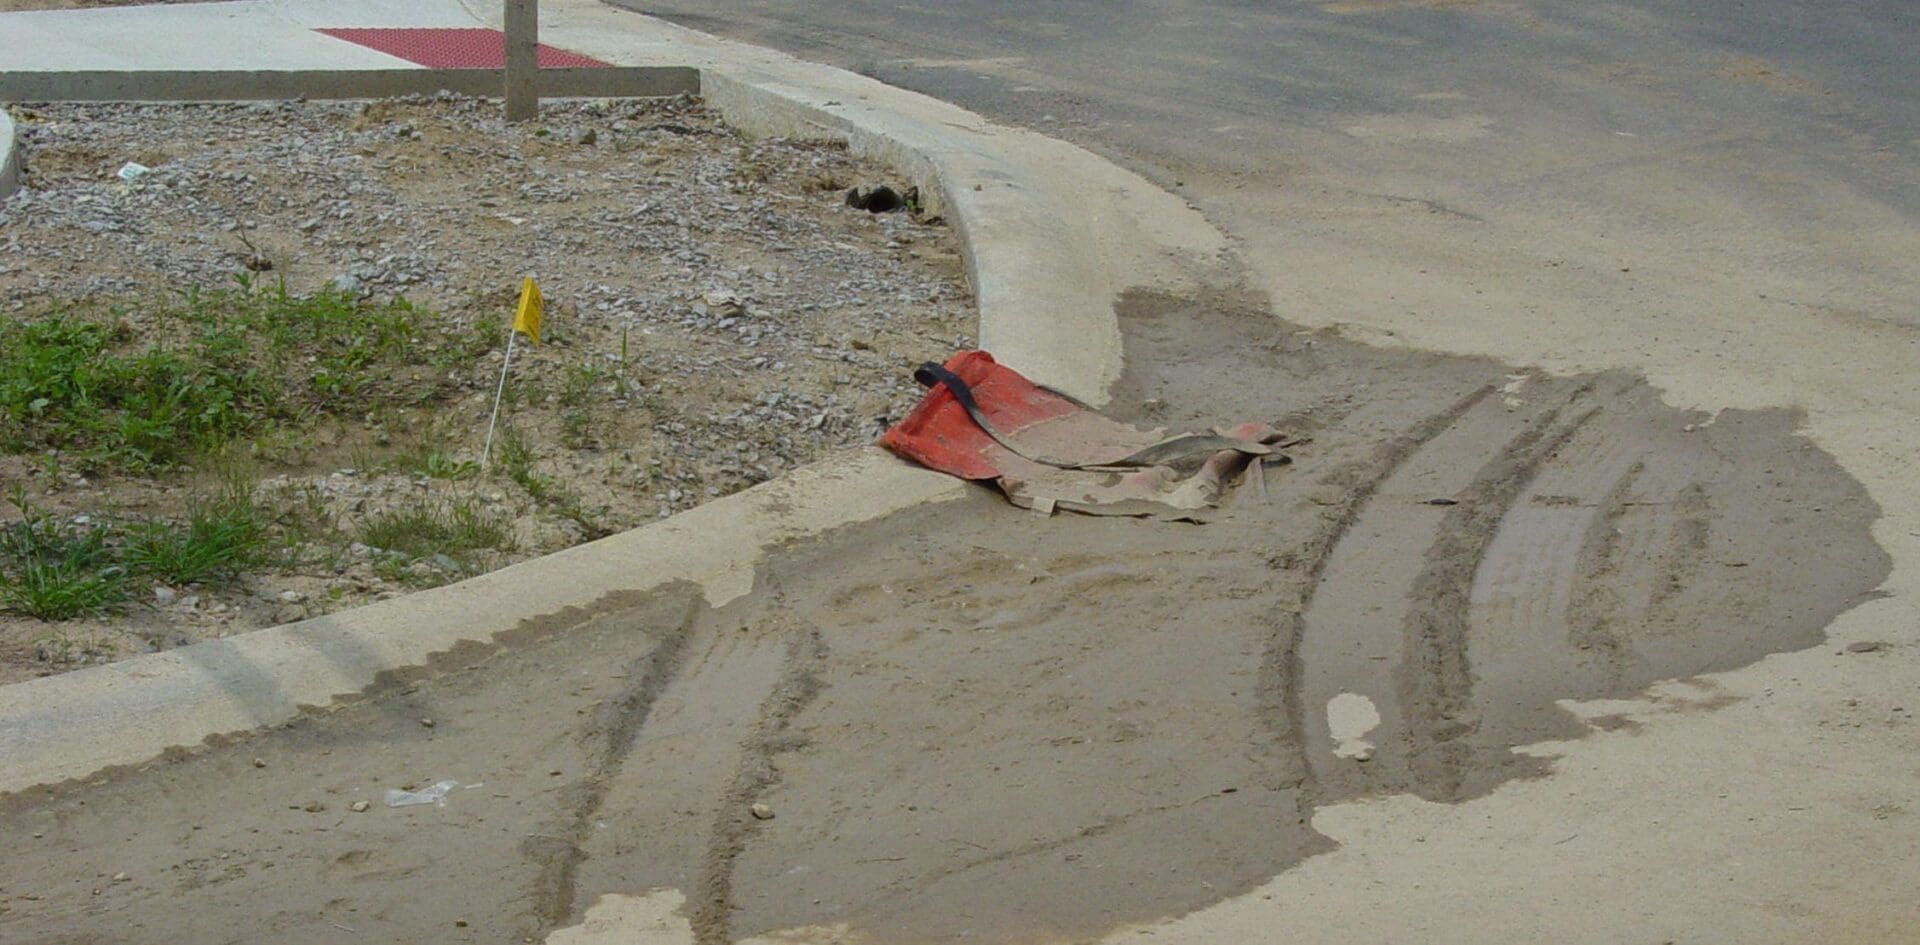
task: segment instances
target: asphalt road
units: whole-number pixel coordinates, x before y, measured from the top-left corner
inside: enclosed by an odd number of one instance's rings
[[[765,0],[618,0],[619,4],[699,29],[845,67],[1091,147],[1185,194],[1241,242],[1252,279],[1294,321],[1364,324],[1415,337],[1430,320],[1494,321],[1527,315],[1634,322],[1633,332],[1678,319],[1689,328],[1661,339],[1667,357],[1703,356],[1758,307],[1781,319],[1827,316],[1912,326],[1920,316],[1920,159],[1920,7],[1898,0],[1838,4],[1768,0],[1665,3],[1640,0],[1247,2],[1150,0],[1013,5],[972,0],[798,4]],[[1568,353],[1584,363],[1617,360],[1597,345]]]

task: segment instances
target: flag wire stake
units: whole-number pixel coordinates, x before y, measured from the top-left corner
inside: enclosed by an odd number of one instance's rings
[[[519,331],[510,328],[509,340],[503,360],[502,372],[497,389],[484,448],[481,467],[483,472],[489,467],[491,446],[494,436],[511,360]]]

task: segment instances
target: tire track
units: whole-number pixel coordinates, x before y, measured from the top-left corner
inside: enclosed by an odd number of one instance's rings
[[[1653,589],[1648,611],[1657,612],[1666,606],[1696,574],[1708,550],[1714,511],[1711,499],[1702,483],[1694,482],[1683,488],[1673,502],[1674,525],[1660,556],[1661,573]]]
[[[1402,661],[1396,669],[1398,695],[1404,716],[1407,761],[1415,792],[1430,800],[1450,801],[1462,798],[1471,788],[1501,779],[1500,772],[1484,772],[1470,785],[1467,775],[1473,764],[1471,736],[1478,728],[1468,650],[1473,582],[1504,517],[1544,464],[1602,409],[1591,406],[1570,420],[1561,420],[1569,408],[1587,395],[1592,385],[1584,385],[1567,397],[1567,402],[1530,423],[1499,455],[1483,466],[1467,489],[1443,517],[1439,531],[1425,554],[1426,565],[1408,592],[1412,605],[1407,617]]]
[[[1631,656],[1630,646],[1617,624],[1624,606],[1618,586],[1622,563],[1621,524],[1646,463],[1637,460],[1605,495],[1575,557],[1576,579],[1585,585],[1584,590],[1574,596],[1567,612],[1568,642],[1578,649],[1591,652],[1604,664],[1605,684],[1609,689],[1619,685]]]
[[[763,700],[754,729],[742,746],[740,765],[719,801],[696,887],[691,925],[697,945],[725,945],[732,941],[731,916],[735,908],[733,890],[735,864],[753,833],[764,823],[753,814],[753,804],[780,781],[780,773],[773,760],[779,755],[805,746],[805,738],[790,731],[793,720],[815,699],[822,687],[819,675],[829,650],[819,629],[807,627],[789,635],[780,680]]]
[[[703,603],[699,595],[691,595],[676,625],[662,635],[651,651],[627,664],[630,684],[612,701],[604,704],[584,734],[602,740],[592,771],[562,789],[563,808],[569,813],[565,820],[530,835],[521,845],[522,854],[540,866],[532,888],[533,910],[545,933],[568,921],[574,912],[579,868],[586,858],[583,847],[592,832],[592,824],[658,699],[682,669]]]
[[[1290,746],[1298,761],[1296,783],[1275,786],[1299,788],[1303,816],[1319,799],[1320,787],[1309,758],[1302,695],[1305,668],[1298,655],[1306,626],[1306,615],[1314,603],[1333,552],[1381,486],[1427,443],[1438,437],[1497,390],[1490,383],[1473,390],[1442,411],[1378,445],[1368,459],[1351,464],[1322,477],[1321,484],[1343,490],[1344,498],[1330,515],[1323,516],[1315,532],[1298,553],[1269,558],[1269,565],[1277,569],[1298,569],[1301,573],[1298,596],[1286,613],[1276,615],[1274,632],[1268,638],[1259,673],[1259,709],[1262,719],[1273,728],[1277,743]]]

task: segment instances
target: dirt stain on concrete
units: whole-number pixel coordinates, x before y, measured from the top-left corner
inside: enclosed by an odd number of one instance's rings
[[[1781,411],[1686,413],[1626,374],[1555,378],[1476,360],[1374,348],[1275,322],[1262,299],[1227,291],[1193,299],[1134,293],[1119,306],[1130,349],[1114,412],[1179,428],[1246,419],[1276,420],[1311,439],[1259,494],[1236,494],[1207,526],[1029,514],[986,492],[782,548],[762,565],[757,592],[716,611],[684,596],[652,599],[263,734],[6,802],[0,828],[19,840],[0,861],[0,932],[27,941],[83,941],[110,927],[124,941],[336,941],[342,926],[386,940],[538,940],[610,897],[676,889],[697,942],[726,942],[798,927],[834,928],[849,941],[905,943],[1069,941],[1219,902],[1330,846],[1309,824],[1315,806],[1367,794],[1408,792],[1452,802],[1552,768],[1511,748],[1587,730],[1555,701],[1633,695],[1657,680],[1721,670],[1819,642],[1830,618],[1875,592],[1890,565],[1867,531],[1878,509]],[[1370,702],[1369,752],[1343,751],[1328,709],[1342,695]],[[385,808],[384,787],[459,780],[444,807]]]

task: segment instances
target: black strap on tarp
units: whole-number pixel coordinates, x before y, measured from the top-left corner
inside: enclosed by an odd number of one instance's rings
[[[1271,447],[1215,434],[1189,434],[1161,441],[1123,458],[1104,461],[1079,462],[1058,460],[1032,455],[1013,443],[993,425],[981,409],[968,383],[940,364],[926,361],[914,371],[914,380],[930,390],[937,385],[944,385],[979,428],[1000,445],[1015,454],[1032,462],[1062,469],[1136,468],[1168,464],[1196,454],[1209,454],[1225,450],[1235,450],[1257,456],[1272,453]],[[1082,407],[1087,406],[1073,397],[1047,390]]]

